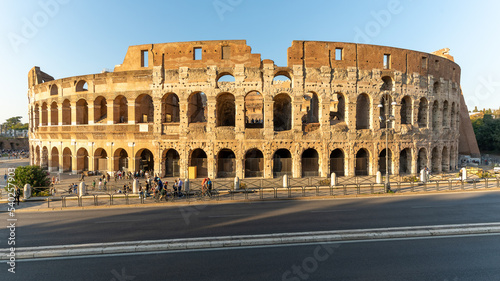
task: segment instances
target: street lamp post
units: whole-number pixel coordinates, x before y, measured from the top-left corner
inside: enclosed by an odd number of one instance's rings
[[[388,140],[389,126],[390,122],[394,120],[394,116],[390,115],[389,98],[390,97],[384,96],[384,101],[383,105],[382,103],[377,106],[380,108],[384,108],[385,106],[384,114],[385,112],[385,119],[384,121],[384,117],[380,116],[380,119],[385,122],[386,126],[385,127],[385,131],[386,143],[385,147],[386,153],[385,157],[386,163],[386,176],[385,180],[384,189],[385,193],[389,192],[390,190],[390,185],[389,164],[389,157]],[[392,101],[391,106],[395,106],[397,102],[393,102]]]

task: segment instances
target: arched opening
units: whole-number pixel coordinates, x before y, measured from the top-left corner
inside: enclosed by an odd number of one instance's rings
[[[448,147],[443,147],[442,153],[441,168],[442,172],[449,172],[450,170],[450,157],[449,152],[447,148]]]
[[[292,174],[292,162],[291,153],[286,149],[279,149],[274,153],[273,158],[273,175],[274,177],[278,177],[286,175],[291,176]]]
[[[235,127],[235,98],[232,94],[228,93],[224,93],[217,96],[216,107],[216,126],[228,126]]]
[[[411,172],[411,150],[408,148],[401,150],[399,160],[399,173],[402,174],[410,174]]]
[[[50,94],[51,96],[54,95],[58,95],[58,89],[57,84],[56,86],[55,84],[51,86],[50,90]]]
[[[196,178],[203,178],[208,176],[208,172],[207,157],[206,153],[201,149],[196,149],[192,152],[190,162],[190,169],[194,169],[194,173]]]
[[[380,90],[383,91],[394,91],[394,83],[393,79],[389,76],[383,76],[382,79],[383,83]]]
[[[164,158],[165,160],[165,177],[179,177],[180,175],[180,169],[179,162],[180,156],[178,152],[174,149],[169,149],[165,154]]]
[[[355,166],[355,175],[358,176],[369,175],[369,155],[367,150],[365,149],[361,149],[356,153]]]
[[[273,112],[274,122],[274,131],[280,131],[291,130],[292,119],[291,112],[291,101],[290,97],[286,94],[282,93],[274,97],[274,108]]]
[[[220,75],[216,82],[216,88],[223,87],[228,87],[230,84],[235,83],[235,78],[233,75],[226,73],[224,73]]]
[[[456,123],[455,118],[456,118],[455,113],[455,103],[453,102],[451,107],[450,126],[452,128],[456,127],[455,126],[455,121]]]
[[[71,105],[69,100],[67,99],[63,101],[62,108],[62,125],[71,125]]]
[[[88,85],[86,81],[84,80],[80,80],[76,85],[76,92],[88,91]]]
[[[114,111],[114,115],[113,117],[114,123],[120,124],[121,123],[128,123],[128,103],[127,98],[121,95],[117,97],[116,97],[113,103],[113,105],[116,110]]]
[[[315,177],[319,176],[319,157],[318,152],[314,149],[310,148],[306,150],[305,150],[302,155],[302,177]]]
[[[40,108],[38,104],[35,104],[34,113],[34,118],[33,116],[34,120],[33,120],[34,122],[34,127],[37,128],[39,127],[40,121]]]
[[[50,170],[59,171],[59,153],[57,148],[55,147],[53,147],[51,151],[51,157]]]
[[[48,110],[47,103],[44,102],[42,105],[42,120],[41,125],[43,126],[47,126],[48,124]]]
[[[71,172],[72,170],[72,153],[70,149],[66,147],[63,151],[63,172]]]
[[[82,99],[80,99],[76,104],[76,122],[78,125],[87,124],[88,124],[88,104],[86,100]]]
[[[151,96],[147,94],[142,94],[136,98],[135,107],[136,108],[135,117],[136,123],[153,123],[154,117],[154,108],[153,101]]]
[[[336,99],[330,101],[330,125],[332,125],[336,124],[345,120],[345,98],[342,93],[338,93],[333,95],[336,96]]]
[[[48,161],[48,149],[47,147],[43,147],[42,151],[41,160],[41,167],[44,169],[48,169],[49,162]]]
[[[370,127],[370,118],[371,112],[370,107],[370,100],[367,94],[361,94],[357,97],[356,108],[356,129],[369,129]]]
[[[41,157],[40,148],[38,145],[35,150],[35,165],[40,166],[41,166]]]
[[[426,99],[425,98],[421,98],[419,102],[419,106],[417,120],[418,124],[420,128],[426,128],[427,126],[428,107],[428,103]]]
[[[318,115],[319,109],[319,102],[317,94],[313,92],[307,92],[303,97],[303,101],[301,106],[302,122],[303,123],[307,124],[312,123],[318,123],[319,121]]]
[[[379,156],[379,160],[378,162],[379,168],[379,170],[384,176],[387,172],[386,157],[387,155],[388,159],[389,174],[393,174],[392,170],[392,153],[390,149],[388,151],[388,155],[386,149],[384,149],[380,152]]]
[[[102,96],[98,96],[94,101],[94,120],[95,124],[106,124],[107,122],[107,103],[106,99]]]
[[[80,148],[77,152],[77,171],[88,171],[89,167],[89,156],[87,150],[84,148]]]
[[[292,88],[293,86],[292,81],[289,74],[284,72],[280,72],[274,76],[272,83],[273,86],[281,88]]]
[[[264,101],[263,97],[259,92],[255,91],[248,93],[245,97],[245,128],[264,128]]]
[[[217,158],[217,177],[222,178],[236,177],[235,176],[236,163],[235,160],[235,155],[233,151],[228,149],[223,149],[218,153]]]
[[[120,170],[121,171],[128,171],[129,169],[129,156],[126,150],[122,148],[118,148],[114,153],[114,165],[113,170],[116,171]]]
[[[144,170],[145,172],[148,171],[154,171],[154,156],[152,152],[150,150],[146,149],[142,149],[137,152],[136,157],[137,160],[136,165],[136,171]]]
[[[245,173],[245,178],[258,177],[263,177],[263,171],[264,167],[263,154],[259,149],[250,149],[245,155],[245,167],[244,165]]]
[[[422,148],[418,151],[417,162],[417,166],[418,172],[419,172],[426,167],[427,167],[428,158],[427,157],[427,153],[425,149],[426,148]]]
[[[436,81],[433,85],[433,93],[435,94],[439,93],[440,89],[440,83]]]
[[[380,128],[386,128],[388,124],[389,128],[393,127],[392,126],[393,122],[386,122],[386,118],[389,118],[390,121],[391,116],[394,116],[394,109],[392,104],[393,100],[391,95],[386,94],[381,97],[379,105],[379,116],[382,117],[380,124]]]
[[[207,98],[205,94],[201,92],[192,93],[188,100],[188,123],[201,123],[206,122],[207,118],[206,119],[206,114]]]
[[[411,110],[412,106],[411,104],[411,100],[409,96],[405,96],[401,101],[400,113],[401,123],[402,124],[411,124],[412,118]]]
[[[439,152],[437,147],[434,147],[431,154],[431,160],[432,168],[431,166],[432,172],[436,173],[439,172],[440,162],[439,156]]]
[[[58,124],[58,106],[56,101],[52,102],[50,110],[51,119],[50,124],[52,126],[57,126]]]
[[[330,156],[330,174],[335,172],[336,176],[344,176],[345,174],[345,162],[344,157],[345,159],[344,152],[340,149],[336,149],[334,150],[333,150]]]
[[[162,99],[162,117],[163,123],[176,123],[180,122],[180,113],[179,100],[178,96],[174,93],[169,93],[165,95],[164,95]]]
[[[96,171],[100,171],[103,172],[108,170],[107,165],[108,156],[106,150],[105,150],[102,148],[97,148],[94,154],[94,168]]]
[[[442,116],[442,124],[443,128],[448,128],[450,126],[449,115],[448,101],[444,101],[443,105]]]
[[[438,120],[439,112],[439,104],[437,100],[435,101],[434,101],[432,109],[432,122],[433,128],[434,130],[438,129],[439,125],[439,118]]]

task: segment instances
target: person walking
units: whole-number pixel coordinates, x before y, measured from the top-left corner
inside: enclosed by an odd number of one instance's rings
[[[15,196],[15,203],[16,201],[18,206],[20,202],[21,191],[19,187],[17,186],[16,185]]]

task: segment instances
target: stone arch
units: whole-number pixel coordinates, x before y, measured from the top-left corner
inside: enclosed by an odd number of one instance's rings
[[[40,147],[38,146],[35,148],[33,148],[34,156],[34,165],[41,166],[41,162]]]
[[[128,117],[129,119],[128,112],[128,101],[126,97],[122,95],[120,95],[115,98],[113,102],[113,106],[116,110],[114,112],[113,120],[115,124],[124,123],[128,123]]]
[[[442,116],[442,124],[443,128],[446,128],[450,126],[449,115],[449,109],[448,102],[446,99],[443,103]]]
[[[442,172],[449,172],[450,170],[450,154],[448,149],[445,145],[442,150],[441,164],[441,168]]]
[[[335,173],[337,177],[338,176],[344,176],[345,174],[345,155],[342,149],[334,149],[330,155],[330,174]]]
[[[278,149],[273,155],[273,176],[275,177],[279,177],[285,175],[291,176],[292,174],[292,159],[290,151],[287,149]]]
[[[135,167],[136,171],[144,170],[145,171],[154,171],[154,156],[152,152],[148,149],[140,149],[136,154],[136,163]]]
[[[108,170],[108,155],[105,149],[101,148],[97,148],[94,153],[94,170],[103,172]]]
[[[135,117],[136,123],[153,123],[154,121],[154,106],[152,97],[148,94],[141,94],[136,98],[135,103]]]
[[[301,158],[302,164],[302,177],[315,177],[319,176],[319,155],[315,148],[310,148],[305,150],[302,154]]]
[[[101,123],[106,125],[107,121],[107,115],[108,117],[107,108],[107,100],[102,96],[98,96],[94,101],[94,122],[97,124]]]
[[[385,94],[381,96],[379,106],[378,104],[379,110],[379,116],[382,117],[380,124],[380,128],[386,128],[387,123],[389,126],[389,128],[392,128],[392,123],[394,122],[386,122],[386,118],[390,118],[390,116],[394,116],[394,105],[392,105],[393,101],[393,100],[392,96],[388,94]]]
[[[58,105],[56,101],[55,101],[51,103],[50,110],[51,118],[50,125],[53,126],[57,126],[58,124]]]
[[[208,176],[208,168],[207,155],[203,149],[199,148],[193,150],[190,156],[190,158],[189,162],[191,167],[195,167],[196,168],[195,177],[198,178],[203,178]]]
[[[42,114],[41,125],[43,126],[47,126],[48,124],[48,107],[46,102],[45,101],[42,105],[41,110],[42,108]]]
[[[319,121],[319,102],[318,95],[314,92],[310,91],[303,95],[303,101],[301,107],[302,123],[308,124],[311,123],[318,123]]]
[[[440,90],[440,84],[437,80],[435,83],[434,81],[433,88],[433,92],[434,94],[438,94]]]
[[[84,99],[80,99],[76,104],[76,124],[80,125],[87,124],[88,124],[88,104],[86,100]]]
[[[345,121],[346,111],[345,107],[346,101],[344,95],[341,93],[336,93],[336,100],[334,100],[330,101],[330,125],[333,125]]]
[[[411,124],[412,122],[412,109],[411,98],[408,96],[404,96],[401,101],[400,113],[401,123],[402,124]]]
[[[428,123],[427,117],[428,115],[428,102],[426,98],[422,97],[419,102],[419,107],[418,111],[417,122],[420,128],[426,128]]]
[[[72,153],[70,148],[66,147],[63,151],[63,172],[71,172],[73,167],[72,166]]]
[[[253,148],[253,149],[248,150],[245,155],[244,169],[245,173],[245,178],[258,177],[263,177],[264,164],[264,160],[263,153],[258,149],[257,148]]]
[[[273,100],[274,100],[273,120],[274,122],[274,131],[282,131],[291,130],[292,120],[292,108],[291,99],[289,95],[285,93],[282,93],[275,96]]]
[[[292,77],[288,71],[286,71],[280,70],[282,71],[277,71],[273,77],[272,85],[275,87],[284,88],[293,88]]]
[[[67,99],[66,98],[63,102],[62,107],[62,125],[71,125],[72,120],[71,115],[71,104],[69,100]]]
[[[431,168],[432,172],[436,173],[439,172],[440,166],[440,164],[439,157],[440,159],[439,150],[437,146],[435,147],[434,147],[431,153]]]
[[[164,151],[164,157],[163,155],[165,166],[165,172],[164,176],[167,177],[179,177],[180,175],[180,168],[179,164],[180,156],[176,149],[169,149]]]
[[[411,172],[411,163],[412,159],[411,150],[410,148],[405,148],[400,151],[399,162],[399,173],[402,174],[410,174]]]
[[[392,152],[390,149],[386,150],[385,147],[379,154],[379,161],[378,159],[379,171],[383,174],[381,175],[385,175],[387,171],[386,159],[386,155],[388,157],[388,161],[389,167],[388,166],[389,174],[393,174],[392,156]],[[387,152],[388,150],[388,154]]]
[[[370,165],[369,156],[369,152],[366,148],[362,148],[357,151],[356,155],[355,164],[355,175],[357,176],[361,175],[361,176],[365,175],[369,175],[369,169]]]
[[[371,105],[370,98],[367,94],[363,93],[359,95],[358,94],[356,105],[356,129],[369,129],[370,127]]]
[[[216,88],[218,88],[226,83],[233,83],[235,82],[235,78],[231,73],[227,72],[223,72],[219,74],[216,79]]]
[[[393,78],[389,76],[383,76],[382,79],[383,82],[381,87],[380,90],[383,91],[394,91],[394,83],[395,85]]]
[[[34,123],[34,127],[37,128],[39,127],[40,121],[40,107],[38,103],[36,105],[35,103],[34,111],[34,116],[33,114],[34,121],[33,119]]]
[[[225,126],[234,127],[235,125],[236,113],[235,98],[233,94],[229,93],[222,93],[217,96],[216,103],[216,126]]]
[[[88,83],[84,80],[80,80],[76,85],[76,92],[88,91]]]
[[[188,123],[201,123],[206,122],[207,118],[206,116],[207,98],[204,92],[194,92],[189,96],[188,101]]]
[[[125,149],[121,148],[117,148],[114,153],[113,170],[116,171],[122,171],[129,170],[129,158],[130,160],[128,153]]]
[[[433,130],[435,130],[439,128],[439,118],[438,120],[439,112],[439,103],[436,99],[433,104],[432,111],[432,122]]]
[[[180,111],[179,100],[178,96],[174,93],[166,93],[162,98],[162,122],[165,123],[176,123],[180,122]]]
[[[77,166],[77,171],[88,171],[89,167],[89,155],[87,149],[83,148],[78,149],[77,154],[77,162],[76,160]]]
[[[51,97],[53,95],[58,95],[58,86],[54,84],[50,87],[50,93]]]
[[[51,161],[50,165],[49,170],[52,170],[59,171],[59,151],[56,146],[51,149]]]
[[[256,91],[250,91],[245,97],[245,128],[264,128],[264,100],[263,96],[260,92]]]
[[[426,167],[427,167],[428,159],[427,152],[425,148],[420,148],[418,152],[417,159],[417,166],[418,172],[419,172]]]
[[[235,153],[232,150],[228,149],[221,149],[217,155],[217,177],[220,178],[228,178],[235,177],[236,165]]]
[[[452,104],[450,114],[450,126],[452,129],[455,128],[455,118],[456,120],[455,112],[456,108],[455,110],[455,102],[452,102]]]
[[[42,149],[41,160],[41,167],[44,169],[48,169],[49,165],[48,156],[49,154],[48,149],[45,145]]]

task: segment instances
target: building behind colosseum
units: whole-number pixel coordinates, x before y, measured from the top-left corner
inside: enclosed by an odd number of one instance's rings
[[[29,101],[31,162],[54,171],[83,171],[152,170],[161,176],[188,177],[256,177],[271,178],[287,174],[293,177],[314,176],[326,177],[334,172],[339,176],[370,175],[386,171],[386,153],[389,158],[389,171],[393,174],[416,173],[426,165],[435,172],[444,172],[457,169],[459,154],[479,154],[460,87],[460,68],[445,49],[432,54],[390,47],[350,43],[294,41],[287,54],[288,67],[276,66],[272,60],[262,60],[260,54],[252,54],[245,40],[230,40],[137,45],[129,47],[123,63],[110,72],[55,79],[35,66],[29,73]],[[388,137],[388,153],[386,149],[386,133]]]

